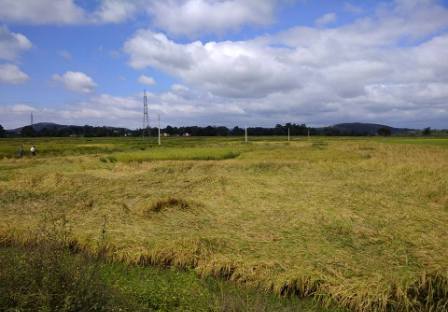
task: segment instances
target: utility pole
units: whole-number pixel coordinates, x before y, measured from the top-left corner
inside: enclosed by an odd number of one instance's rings
[[[290,141],[290,130],[289,126],[287,130],[288,132],[288,141]]]
[[[310,132],[309,128],[307,128],[308,132],[308,139],[310,139]]]
[[[161,136],[160,121],[160,114],[158,114],[158,145],[161,145]]]
[[[148,106],[147,99],[146,90],[144,90],[143,103],[143,123],[142,134],[143,138],[145,135],[145,131],[147,131],[149,127],[149,121]]]
[[[32,111],[30,114],[30,125],[33,126],[34,122],[34,118],[33,113]]]
[[[248,134],[247,125],[245,128],[245,143],[248,143]]]

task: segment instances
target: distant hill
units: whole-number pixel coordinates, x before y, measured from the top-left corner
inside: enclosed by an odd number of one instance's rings
[[[400,128],[396,128],[386,125],[370,123],[353,122],[351,123],[342,123],[327,127],[315,128],[315,133],[323,135],[345,135],[349,136],[353,135],[357,136],[370,135],[378,135],[378,130],[384,128],[390,130],[390,134],[403,134],[410,133],[416,131],[415,129]]]
[[[395,134],[404,133],[408,132],[415,131],[414,129],[401,128],[397,128],[386,125],[381,124],[369,123],[360,123],[357,122],[353,123],[342,123],[331,126],[330,128],[340,132],[341,135],[374,135],[378,134],[378,129],[385,128],[390,130],[391,134]]]
[[[72,126],[56,124],[57,123],[44,122],[39,123],[33,124],[33,129],[38,132],[39,132],[46,128],[46,129],[53,130],[58,130],[63,128],[72,127],[78,127],[76,126]],[[7,132],[11,133],[12,134],[20,134],[25,126],[24,126],[22,127],[21,127],[14,129],[7,130]]]
[[[110,127],[97,127],[87,126],[67,125],[63,125],[54,123],[46,122],[40,122],[42,123],[37,123],[32,126],[34,130],[34,131],[39,132],[43,131],[45,129],[48,131],[55,132],[60,131],[65,129],[68,130],[74,131],[84,129],[85,127],[96,128],[102,128],[107,129],[111,131],[118,130],[129,130],[124,128]],[[19,135],[17,134],[21,134],[22,131],[25,126],[24,127],[20,127],[15,129],[7,130],[7,133],[14,134]]]

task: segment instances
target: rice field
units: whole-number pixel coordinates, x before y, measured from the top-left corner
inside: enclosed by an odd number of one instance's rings
[[[167,138],[159,148],[154,141],[137,138],[85,139],[0,139],[0,206],[0,235],[2,242],[28,243],[35,239],[34,233],[43,219],[53,216],[64,216],[71,228],[71,244],[90,253],[96,253],[99,232],[106,226],[107,258],[112,261],[149,266],[162,266],[194,270],[201,278],[215,277],[279,296],[309,297],[323,306],[335,306],[355,311],[447,311],[448,302],[448,139],[378,138],[294,138],[289,143],[283,138],[267,138],[259,137],[245,144],[241,138]],[[14,158],[15,152],[22,143],[26,146],[35,143],[39,154],[35,157]]]

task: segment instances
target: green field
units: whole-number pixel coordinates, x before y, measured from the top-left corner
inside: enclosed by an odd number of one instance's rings
[[[0,241],[21,245],[31,243],[43,219],[56,216],[67,218],[70,227],[71,243],[86,253],[95,254],[98,249],[98,233],[106,226],[106,258],[116,263],[171,267],[202,278],[216,278],[257,291],[281,296],[311,298],[322,306],[341,307],[356,311],[447,311],[448,302],[448,138],[294,138],[290,143],[280,137],[258,137],[245,144],[241,138],[168,138],[158,147],[154,139],[120,138],[0,139]],[[16,150],[22,143],[27,150],[31,144],[36,144],[39,154],[35,157],[15,158]]]

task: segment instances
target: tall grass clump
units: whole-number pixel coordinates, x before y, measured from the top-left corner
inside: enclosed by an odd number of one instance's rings
[[[39,231],[35,233],[36,240],[26,243],[0,246],[0,310],[19,311],[106,311],[121,310],[120,307],[128,306],[124,299],[103,279],[100,273],[100,259],[78,253],[77,254],[75,244],[69,240],[69,228],[64,218],[51,220],[51,222],[40,227]]]

